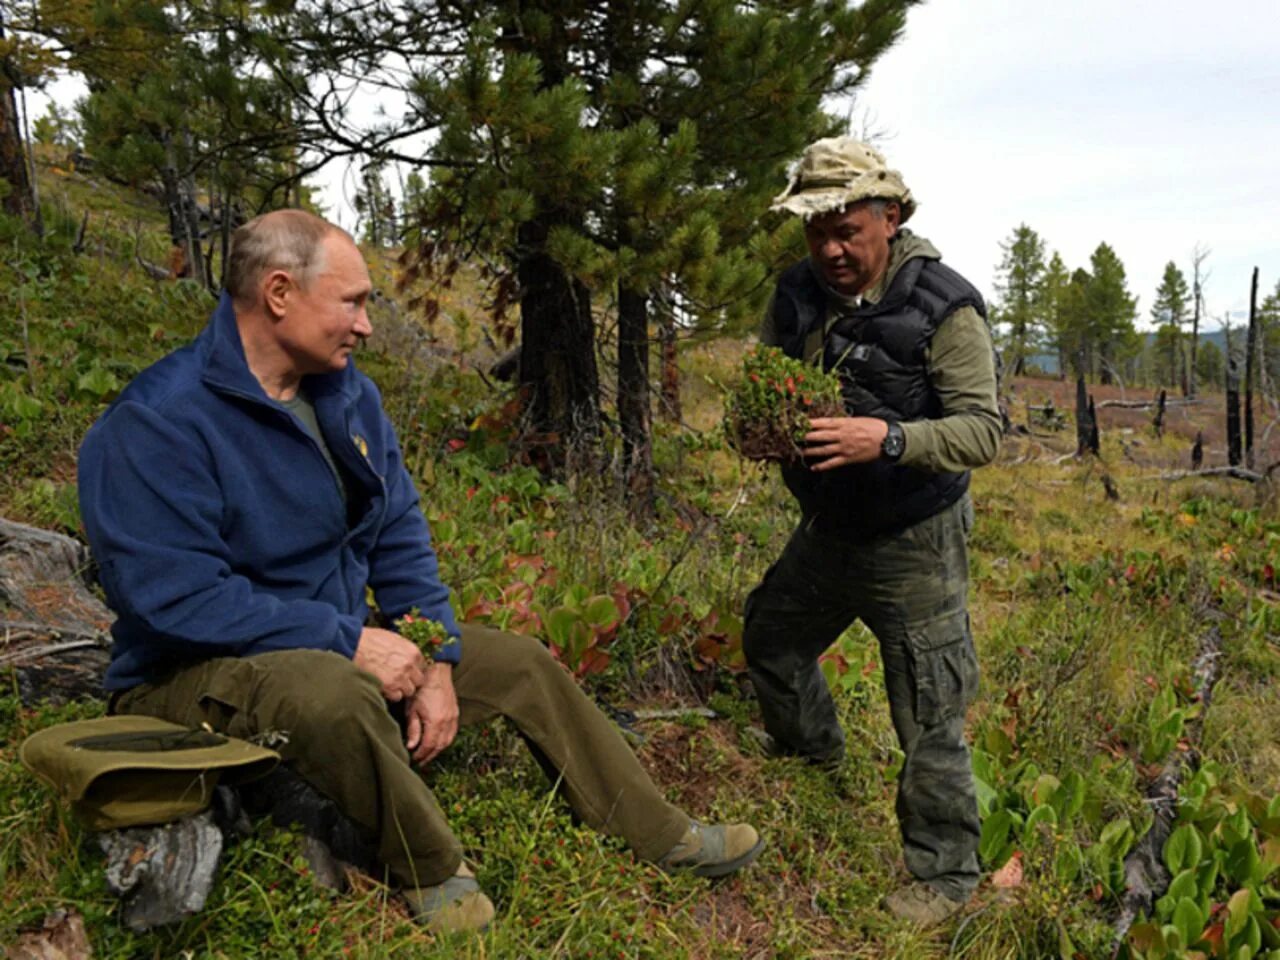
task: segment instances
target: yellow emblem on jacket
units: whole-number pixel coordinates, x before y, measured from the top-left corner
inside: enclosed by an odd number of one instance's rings
[[[360,434],[353,434],[352,437],[353,442],[363,457],[368,458],[368,445],[365,439]]]

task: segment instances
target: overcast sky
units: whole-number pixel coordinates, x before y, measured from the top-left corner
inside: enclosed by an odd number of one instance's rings
[[[1190,278],[1190,253],[1198,241],[1211,249],[1206,297],[1214,329],[1227,309],[1247,317],[1251,270],[1261,267],[1259,299],[1275,289],[1280,273],[1280,2],[1271,0],[934,0],[910,11],[905,38],[876,64],[854,110],[854,133],[867,109],[890,134],[880,145],[921,202],[911,226],[938,245],[945,260],[990,294],[1001,253],[998,244],[1025,221],[1073,268],[1085,266],[1099,242],[1109,243],[1123,260],[1144,326],[1166,262],[1174,260]]]

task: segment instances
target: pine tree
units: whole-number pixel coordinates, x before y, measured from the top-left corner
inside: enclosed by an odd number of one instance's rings
[[[1068,327],[1068,293],[1071,277],[1060,254],[1055,250],[1050,259],[1041,281],[1044,326],[1049,348],[1057,352],[1059,373],[1065,375],[1068,368],[1070,349],[1070,331]]]
[[[519,285],[522,341],[521,383],[533,428],[546,439],[592,445],[600,423],[593,305],[612,292],[619,319],[619,408],[628,474],[645,473],[648,454],[648,328],[655,302],[679,303],[704,323],[755,311],[765,291],[768,255],[779,251],[781,241],[758,233],[760,216],[784,181],[784,165],[810,140],[837,129],[820,107],[824,95],[851,92],[902,30],[910,0],[870,0],[863,4],[736,3],[719,0],[693,5],[646,2],[509,3],[460,2],[443,11],[450,24],[474,37],[462,65],[419,88],[418,112],[440,120],[440,136],[431,158],[437,167],[423,236],[431,237],[429,252],[447,267],[459,250],[502,254]]]
[[[1226,362],[1222,351],[1211,341],[1207,340],[1201,345],[1197,358],[1196,372],[1198,381],[1202,384],[1220,389],[1225,386],[1225,378]]]
[[[1150,315],[1162,329],[1170,328],[1166,338],[1173,350],[1172,369],[1174,376],[1169,383],[1180,383],[1184,397],[1191,394],[1190,367],[1185,354],[1182,329],[1187,319],[1187,310],[1189,291],[1185,277],[1174,262],[1170,261],[1166,265],[1161,283],[1157,289]]]
[[[1015,228],[1009,239],[1001,243],[1003,257],[997,269],[996,287],[997,297],[995,318],[999,324],[1008,328],[1005,364],[1017,377],[1023,375],[1026,356],[1036,348],[1045,323],[1046,295],[1044,284],[1046,270],[1044,242],[1035,231],[1024,223]]]
[[[1136,356],[1140,348],[1140,341],[1134,326],[1137,302],[1128,292],[1124,267],[1114,250],[1104,242],[1097,247],[1091,257],[1089,280],[1084,292],[1084,310],[1087,317],[1087,326],[1097,373],[1102,383],[1110,383],[1119,375],[1123,363]]]

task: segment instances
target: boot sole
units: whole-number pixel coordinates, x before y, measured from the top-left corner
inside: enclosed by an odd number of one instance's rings
[[[693,868],[690,872],[699,877],[713,879],[723,877],[747,866],[755,860],[766,844],[762,837],[751,849],[733,860],[703,865]]]

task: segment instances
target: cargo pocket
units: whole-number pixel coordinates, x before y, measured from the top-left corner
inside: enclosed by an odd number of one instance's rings
[[[978,665],[971,637],[967,612],[959,611],[907,629],[914,666],[916,689],[916,721],[923,726],[930,726],[962,713],[976,693],[978,684]]]
[[[218,663],[218,669],[205,678],[197,697],[197,704],[205,722],[216,731],[233,737],[246,738],[253,733],[249,705],[257,686],[258,670],[249,659],[229,659]]]

